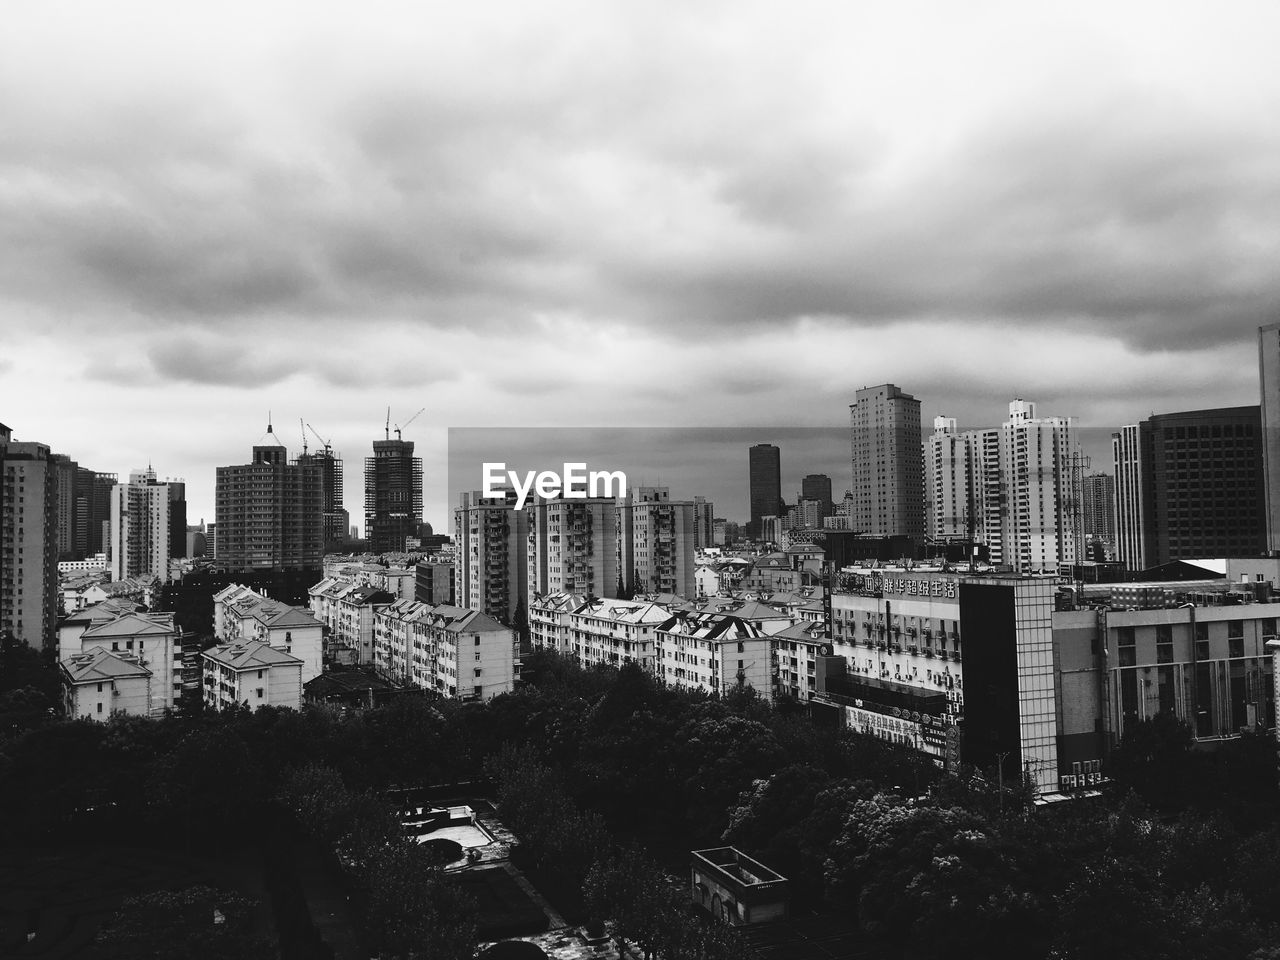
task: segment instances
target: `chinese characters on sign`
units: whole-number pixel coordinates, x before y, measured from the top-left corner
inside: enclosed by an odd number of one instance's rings
[[[957,598],[956,579],[927,578],[874,574],[842,574],[839,578],[838,588],[846,592],[864,595],[885,596],[892,595],[953,600]]]

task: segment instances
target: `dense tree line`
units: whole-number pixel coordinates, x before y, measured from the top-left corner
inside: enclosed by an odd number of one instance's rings
[[[421,916],[459,916],[458,937],[466,939],[466,905],[449,902],[427,860],[397,843],[390,812],[375,798],[385,789],[496,776],[500,812],[526,844],[522,854],[541,878],[578,895],[586,912],[611,919],[655,957],[711,957],[716,944],[662,942],[644,916],[669,917],[683,897],[662,878],[685,875],[690,849],[733,842],[791,879],[797,904],[815,902],[857,917],[864,932],[890,956],[925,958],[998,951],[1022,957],[1272,957],[1280,834],[1270,821],[1276,802],[1274,743],[1254,738],[1209,755],[1194,751],[1185,730],[1163,718],[1132,731],[1111,760],[1112,794],[1030,813],[1028,791],[1017,783],[1003,793],[974,773],[945,777],[914,753],[876,739],[814,725],[795,703],[767,704],[747,690],[720,698],[666,688],[638,668],[585,670],[551,653],[527,657],[527,682],[518,692],[478,705],[407,698],[345,717],[325,709],[247,711],[101,723],[43,721],[14,732],[0,744],[0,842],[37,843],[77,817],[128,814],[128,822],[169,825],[177,836],[194,837],[193,823],[245,829],[262,805],[284,801],[314,835],[339,848],[354,877],[389,876],[395,893],[382,898],[369,884],[364,909],[390,932],[384,947],[390,956],[425,932],[390,915],[396,903],[415,903]]]

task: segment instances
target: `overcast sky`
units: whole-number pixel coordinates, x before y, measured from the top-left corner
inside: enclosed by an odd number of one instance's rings
[[[299,4],[59,3],[8,4],[0,37],[0,422],[95,469],[124,473],[146,463],[187,481],[191,518],[212,520],[214,466],[246,461],[271,412],[278,434],[296,451],[303,416],[348,458],[347,508],[362,515],[361,465],[391,406],[393,423],[428,408],[405,432],[427,459],[427,519],[443,524],[446,427],[561,425],[843,425],[854,389],[891,380],[964,426],[996,424],[1015,394],[1101,430],[1158,412],[1257,401],[1255,327],[1280,319],[1280,62],[1276,3],[649,3]]]

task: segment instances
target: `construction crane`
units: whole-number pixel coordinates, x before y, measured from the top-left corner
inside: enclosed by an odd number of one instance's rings
[[[323,445],[323,450],[326,455],[330,455],[332,450],[331,441],[325,440],[311,424],[307,423],[306,427],[311,430],[316,439]],[[305,434],[304,436],[304,445],[305,443]]]
[[[416,419],[421,413],[425,411],[425,407],[416,412],[404,425],[405,428]],[[401,439],[402,426],[397,425],[394,429],[397,434],[397,440]]]
[[[386,420],[386,424],[384,430],[384,439],[389,440],[390,426],[390,408],[389,405],[387,409]]]
[[[302,437],[302,455],[306,457],[308,450],[307,439],[304,422],[301,417],[299,421],[300,425],[300,429]]]

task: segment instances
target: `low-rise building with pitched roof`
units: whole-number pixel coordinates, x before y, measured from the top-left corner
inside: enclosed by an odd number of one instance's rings
[[[114,715],[151,716],[158,710],[152,696],[152,671],[141,664],[138,654],[125,652],[114,653],[98,645],[88,650],[73,654],[60,662],[60,675],[66,716],[72,719],[87,719],[105,721]]]
[[[274,648],[262,640],[217,645],[202,653],[202,673],[204,702],[210,709],[223,709],[240,704],[256,709],[266,706],[300,709],[302,697],[303,659]]]

